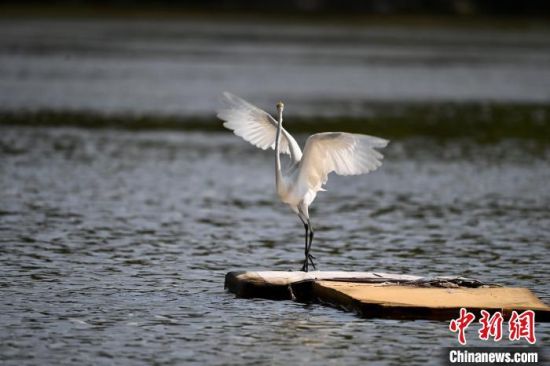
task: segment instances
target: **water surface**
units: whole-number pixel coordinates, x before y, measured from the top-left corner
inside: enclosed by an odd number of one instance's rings
[[[181,131],[133,132],[110,129],[25,128],[3,126],[0,132],[0,356],[7,365],[38,364],[241,364],[249,365],[328,364],[438,364],[441,347],[458,344],[446,322],[363,319],[336,309],[295,303],[236,299],[222,289],[225,272],[240,269],[298,270],[301,261],[303,228],[296,217],[275,199],[272,154],[255,149],[231,134]],[[550,151],[528,140],[508,140],[486,145],[459,138],[440,143],[432,139],[410,138],[390,143],[382,168],[364,177],[331,177],[326,192],[319,194],[310,213],[318,234],[312,248],[322,270],[379,271],[421,275],[463,275],[511,286],[527,286],[548,303],[550,299],[550,189]],[[536,332],[541,345],[549,344],[549,325],[539,324]],[[480,346],[473,328],[467,339]]]
[[[22,19],[0,19],[0,90],[0,105],[2,110],[41,109],[89,110],[105,113],[155,113],[185,115],[209,115],[221,91],[229,90],[266,107],[284,98],[289,113],[309,115],[364,115],[363,101],[396,102],[501,102],[550,103],[550,31],[545,28],[523,29],[497,29],[473,27],[408,27],[396,25],[374,25],[366,21],[355,25],[303,24],[266,21],[262,19],[244,21],[224,19],[198,21],[184,18],[176,20]]]

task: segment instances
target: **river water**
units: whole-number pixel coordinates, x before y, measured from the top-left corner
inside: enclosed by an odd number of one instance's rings
[[[447,322],[425,321],[364,320],[336,309],[294,303],[236,299],[222,288],[227,271],[247,269],[298,270],[302,256],[302,227],[297,218],[274,198],[273,155],[250,147],[230,133],[172,132],[126,132],[115,130],[52,129],[5,127],[1,129],[0,293],[0,353],[5,364],[179,364],[184,363],[207,364],[359,364],[368,361],[395,364],[412,361],[438,364],[441,347],[456,344],[456,336],[448,331]],[[414,138],[392,143],[386,150],[385,164],[378,171],[362,177],[331,177],[326,192],[319,194],[311,213],[318,234],[312,248],[322,270],[380,271],[420,275],[462,275],[507,285],[529,287],[549,303],[550,167],[548,149],[531,149],[528,141],[505,141],[484,146],[463,141],[438,142]],[[538,341],[548,344],[550,333],[549,325],[537,324]],[[468,340],[479,345],[473,330]]]
[[[290,112],[310,115],[331,114],[362,114],[362,101],[396,102],[460,101],[550,102],[550,28],[535,28],[502,29],[462,27],[383,27],[375,24],[335,25],[285,23],[261,20],[232,21],[222,18],[215,21],[165,20],[24,20],[0,20],[0,90],[10,91],[0,93],[0,106],[4,109],[50,109],[91,110],[106,113],[120,112],[188,115],[209,114],[221,91],[227,90],[264,105],[284,98]]]
[[[275,198],[272,153],[255,149],[227,131],[200,128],[134,132],[122,129],[46,128],[0,125],[0,359],[3,364],[159,365],[440,364],[442,347],[458,344],[446,322],[364,319],[339,310],[313,304],[238,299],[223,290],[224,275],[230,270],[298,270],[303,254],[303,228],[298,219]],[[486,101],[547,103],[550,99],[550,53],[547,30],[441,30],[342,26],[333,27],[205,22],[1,20],[0,25],[0,109],[16,113],[21,110],[72,110],[105,113],[200,115],[213,117],[216,96],[225,88],[264,106],[283,97],[294,114],[364,116],[363,101],[404,102]],[[506,285],[528,287],[550,304],[550,148],[543,138],[500,139],[484,144],[469,138],[429,138],[413,132],[384,148],[384,165],[377,171],[362,177],[330,177],[326,192],[319,194],[310,211],[317,232],[313,250],[321,270],[377,271],[427,276],[461,275]],[[539,323],[536,329],[539,345],[549,345],[550,326]],[[487,345],[477,339],[477,326],[468,330],[469,345]],[[286,125],[292,133],[292,117]],[[541,114],[540,124],[549,119]]]

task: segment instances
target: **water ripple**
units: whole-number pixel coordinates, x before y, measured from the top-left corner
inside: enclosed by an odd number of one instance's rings
[[[14,146],[0,151],[0,354],[6,364],[54,363],[59,364],[203,364],[285,364],[432,363],[439,348],[456,341],[444,323],[427,321],[364,320],[347,313],[317,305],[237,299],[223,290],[224,273],[236,269],[298,269],[303,245],[303,227],[288,209],[275,201],[272,177],[272,155],[251,149],[232,135],[175,132],[135,133],[111,130],[3,128],[0,135],[3,146]],[[550,298],[548,252],[550,240],[550,191],[546,188],[550,177],[548,159],[524,152],[523,143],[506,141],[493,145],[473,145],[464,141],[441,143],[411,140],[393,143],[387,150],[384,168],[363,178],[331,177],[326,193],[320,193],[311,212],[317,235],[313,248],[323,270],[370,270],[426,275],[465,275],[509,285],[529,287],[548,302]],[[550,327],[542,324],[536,329],[541,340],[550,339]],[[449,148],[453,153],[451,158],[442,153]]]

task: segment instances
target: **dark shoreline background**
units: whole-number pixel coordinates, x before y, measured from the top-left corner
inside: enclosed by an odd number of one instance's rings
[[[476,142],[487,143],[496,142],[506,139],[522,139],[533,140],[545,145],[550,145],[550,104],[508,104],[440,103],[432,104],[414,103],[388,104],[370,104],[365,107],[369,116],[358,117],[348,116],[286,116],[287,128],[293,133],[313,133],[330,130],[336,130],[385,136],[391,139],[426,137],[440,139],[469,138]],[[225,132],[222,123],[213,114],[209,116],[187,116],[148,114],[103,114],[93,111],[38,110],[39,111],[0,111],[0,125],[30,127],[76,127],[93,129],[108,128],[136,131],[159,130]]]
[[[227,14],[254,15],[316,16],[332,17],[383,16],[424,16],[428,17],[441,16],[460,18],[487,17],[498,18],[542,18],[550,16],[550,5],[544,0],[517,1],[511,0],[439,0],[435,1],[415,0],[375,0],[365,1],[343,0],[311,0],[307,1],[293,0],[264,1],[244,0],[219,1],[215,0],[188,0],[182,1],[160,0],[149,1],[143,0],[57,0],[45,5],[43,1],[31,0],[18,1],[12,0],[5,0],[0,8],[11,11],[11,15],[19,13],[52,15],[56,13],[71,15],[126,15],[145,14],[152,16],[159,14],[171,16],[184,14],[219,13]]]

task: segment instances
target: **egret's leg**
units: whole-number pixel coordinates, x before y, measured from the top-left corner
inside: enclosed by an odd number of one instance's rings
[[[304,254],[305,256],[302,268],[302,271],[308,272],[310,261],[315,270],[315,265],[313,262],[313,257],[309,253],[311,245],[311,240],[312,236],[311,231],[311,226],[308,214],[308,210],[307,206],[302,203],[298,209],[298,215],[300,219],[304,225],[305,231],[305,243]]]
[[[305,245],[304,249],[305,259],[303,263],[302,270],[302,271],[307,272],[308,272],[308,249],[309,247],[308,242],[309,230],[309,226],[308,224],[304,222],[305,234]]]
[[[310,261],[312,266],[315,271],[316,267],[316,266],[314,262],[315,257],[312,255],[310,253],[312,242],[314,235],[314,233],[310,220],[308,220],[307,223],[309,230],[309,243],[307,247],[306,254],[306,261]]]

